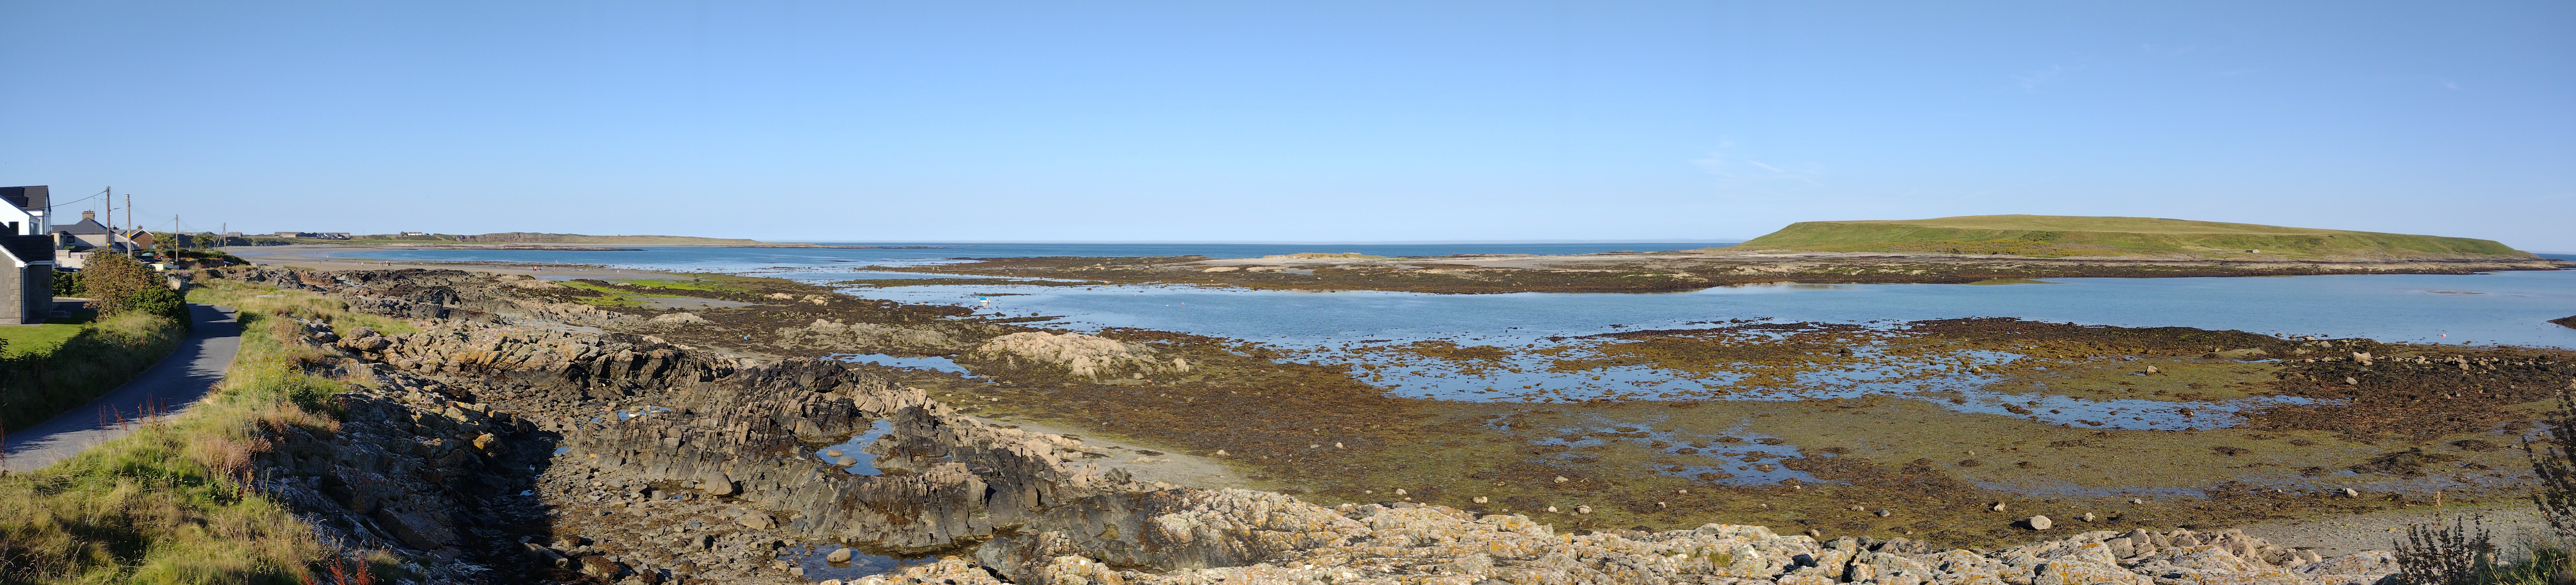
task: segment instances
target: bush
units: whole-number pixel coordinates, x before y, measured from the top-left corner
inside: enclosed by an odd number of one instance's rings
[[[2521,445],[2534,470],[2539,485],[2532,498],[2546,520],[2562,539],[2576,538],[2576,396],[2560,394],[2558,408],[2542,419],[2547,435],[2536,442],[2526,436]]]
[[[2399,581],[2408,585],[2479,585],[2496,570],[2491,533],[2484,527],[2481,519],[2454,518],[2450,524],[2415,524],[2408,526],[2407,538],[2396,543],[2395,554],[2400,570]]]
[[[55,270],[52,277],[52,288],[54,296],[65,297],[81,297],[84,291],[81,273],[76,271]]]
[[[146,266],[130,258],[115,254],[93,253],[88,258],[82,271],[81,281],[88,297],[94,299],[93,306],[102,317],[130,311],[136,294],[147,289],[163,288],[157,275]]]
[[[183,325],[190,324],[189,311],[185,302],[179,293],[168,288],[155,286],[137,291],[127,297],[128,310],[141,313],[167,317]]]

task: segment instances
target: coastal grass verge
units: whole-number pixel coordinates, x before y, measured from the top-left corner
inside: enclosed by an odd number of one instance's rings
[[[30,327],[0,328],[0,340],[6,340],[5,351],[0,351],[0,429],[28,428],[84,404],[112,390],[168,355],[186,335],[186,325],[165,316],[134,311],[76,324],[49,324]]]
[[[46,468],[0,476],[0,583],[287,584],[362,582],[348,573],[394,574],[391,558],[346,558],[280,503],[261,494],[250,461],[273,444],[269,437],[292,428],[315,434],[337,432],[331,397],[350,383],[310,373],[310,366],[326,360],[317,350],[290,341],[303,332],[291,316],[399,331],[411,329],[399,321],[347,312],[339,301],[312,294],[221,282],[192,290],[191,301],[239,306],[244,330],[241,351],[225,378],[203,401],[181,414],[140,419],[134,431]]]

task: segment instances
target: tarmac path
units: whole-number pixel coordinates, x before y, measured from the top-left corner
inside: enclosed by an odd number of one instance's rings
[[[194,327],[190,334],[167,356],[105,396],[25,430],[9,429],[0,470],[23,471],[40,468],[71,457],[88,448],[126,434],[146,415],[165,416],[178,414],[206,395],[224,376],[240,346],[240,328],[233,308],[190,303],[189,308]]]

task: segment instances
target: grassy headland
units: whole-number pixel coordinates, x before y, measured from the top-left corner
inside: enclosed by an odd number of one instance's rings
[[[1736,246],[1741,250],[1776,250],[2032,256],[2144,256],[2178,258],[2388,260],[2413,259],[2533,259],[2538,257],[2491,240],[2155,218],[2022,215],[1989,215],[1910,220],[1803,221]]]

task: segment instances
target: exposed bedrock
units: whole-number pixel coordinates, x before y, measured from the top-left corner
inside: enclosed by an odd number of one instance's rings
[[[1197,489],[1143,481],[1091,465],[1078,439],[988,425],[912,390],[834,361],[794,359],[769,363],[563,322],[569,312],[507,296],[517,288],[461,273],[333,274],[267,271],[256,280],[339,294],[359,310],[414,319],[420,332],[391,335],[306,321],[303,341],[344,356],[327,370],[374,382],[349,396],[342,431],[326,437],[289,429],[262,465],[284,471],[267,486],[344,542],[493,564],[526,562],[559,578],[699,582],[777,582],[797,580],[780,552],[795,541],[887,552],[939,552],[948,558],[860,582],[1032,583],[1046,585],[1268,583],[1797,583],[2080,585],[2222,583],[2330,585],[2374,583],[2395,570],[2386,552],[2323,559],[2230,532],[2089,532],[1997,551],[1930,551],[1911,541],[1819,540],[1753,526],[1710,524],[1691,531],[1562,533],[1522,516],[1482,515],[1408,502],[1322,507],[1272,492]],[[1187,365],[1080,339],[1041,333],[992,351],[1050,364],[1069,351],[1114,350],[1093,367],[1180,368]],[[858,449],[882,475],[816,456],[817,449]],[[576,534],[584,517],[629,519],[628,528]],[[874,429],[882,438],[855,447],[839,446]],[[474,582],[457,568],[434,581]]]
[[[897,388],[832,361],[796,359],[758,365],[645,340],[461,323],[436,325],[419,334],[362,337],[344,344],[367,360],[464,384],[480,384],[483,399],[531,418],[561,436],[562,457],[640,475],[651,481],[690,482],[769,513],[786,531],[901,550],[940,548],[1019,524],[1055,503],[1128,489],[1144,489],[1119,472],[1103,472],[1043,435],[991,426],[955,413],[916,390]],[[898,473],[853,475],[803,452],[857,435],[878,419],[890,421],[892,432],[872,446]]]

